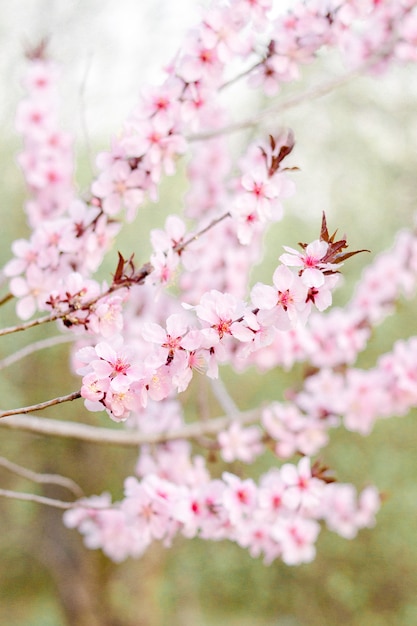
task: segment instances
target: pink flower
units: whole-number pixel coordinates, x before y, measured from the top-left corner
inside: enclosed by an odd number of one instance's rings
[[[349,484],[345,484],[333,483],[326,486],[325,495],[323,502],[323,516],[329,529],[348,539],[352,539],[356,536],[359,529],[366,527],[372,527],[375,522],[375,515],[380,507],[380,497],[377,491],[374,487],[368,487],[360,494],[358,503],[355,487]]]
[[[125,299],[122,295],[115,295],[107,298],[101,298],[97,304],[95,305],[93,313],[89,316],[89,329],[96,334],[108,338],[118,334],[123,330],[123,323],[122,306]]]
[[[262,311],[271,311],[271,315],[266,315],[260,316],[260,320],[264,322],[270,323],[280,330],[287,330],[301,319],[300,314],[306,307],[307,289],[297,275],[292,272],[285,265],[281,265],[275,271],[273,277],[274,287],[258,283],[251,289],[251,300],[254,306]]]
[[[322,262],[323,257],[325,256],[328,249],[328,245],[325,241],[317,240],[308,244],[303,252],[299,252],[289,247],[285,246],[283,247],[288,252],[280,256],[280,261],[286,265],[300,267],[302,276],[303,283],[308,287],[319,287],[323,285],[325,278],[322,270],[329,269],[331,264]]]
[[[250,479],[242,480],[232,474],[225,472],[223,475],[223,479],[226,485],[223,495],[223,504],[228,513],[232,524],[236,524],[243,518],[250,516],[257,504],[257,489],[254,481]]]
[[[262,432],[259,428],[255,426],[243,429],[239,422],[236,421],[231,424],[229,428],[218,435],[218,441],[221,447],[221,455],[226,462],[231,462],[235,460],[240,460],[246,463],[251,463],[263,451],[263,447],[261,443]]]
[[[280,187],[277,180],[270,179],[265,168],[259,168],[252,173],[247,173],[242,176],[241,183],[243,189],[247,191],[250,202],[253,207],[257,212],[262,222],[273,217],[273,202],[279,195]],[[275,219],[279,219],[280,216],[274,216]]]
[[[95,373],[92,372],[83,377],[81,392],[82,397],[92,403],[98,403],[104,398],[105,392],[108,390],[110,382],[106,379],[99,379]],[[103,410],[103,404],[96,404],[96,410],[99,410]],[[88,405],[89,410],[94,410],[91,408],[91,404]]]
[[[26,274],[26,278],[20,277],[13,278],[10,282],[10,290],[12,294],[19,298],[16,308],[17,315],[22,319],[26,320],[33,316],[37,309],[42,310],[46,310],[46,300],[55,283],[55,277],[48,271],[45,272],[35,265],[30,265],[27,270]]]
[[[293,510],[300,508],[305,509],[310,509],[315,507],[319,504],[322,491],[324,484],[321,480],[313,477],[311,472],[310,461],[308,457],[303,457],[299,462],[297,467],[291,464],[287,463],[282,466],[280,472],[281,478],[286,487],[283,499],[284,505]]]
[[[252,332],[242,323],[246,310],[244,303],[230,294],[224,294],[216,290],[213,290],[203,295],[199,303],[196,307],[197,316],[203,321],[209,324],[210,328],[217,334],[219,341],[226,335],[231,335],[242,341],[250,341],[252,338]]]
[[[140,373],[139,368],[132,363],[133,355],[132,351],[127,349],[123,350],[115,350],[108,342],[99,342],[95,348],[95,353],[99,358],[92,361],[90,365],[97,376],[101,379],[110,379],[113,391],[118,389],[125,390],[128,385],[140,377]]]
[[[123,206],[127,209],[127,220],[131,221],[134,219],[138,206],[142,204],[144,198],[143,183],[144,177],[142,172],[138,170],[132,170],[126,161],[118,160],[108,169],[101,174],[98,180],[93,183],[92,188],[92,192],[98,197],[102,199],[102,207],[104,212],[111,216],[118,214]]]
[[[180,60],[177,72],[179,76],[189,83],[199,81],[210,82],[218,82],[221,76],[222,64],[219,59],[215,47],[205,45],[201,39],[196,36],[188,40],[184,50],[185,54]]]
[[[314,558],[316,553],[315,544],[320,531],[320,525],[315,520],[305,519],[297,517],[287,519],[283,518],[274,526],[271,532],[274,539],[279,542],[282,552],[282,560],[288,565],[293,565],[311,562]]]

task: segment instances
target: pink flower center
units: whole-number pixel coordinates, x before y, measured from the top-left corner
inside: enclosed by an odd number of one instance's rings
[[[274,510],[278,509],[281,505],[281,497],[277,495],[274,495],[272,499],[272,506]]]
[[[232,322],[232,320],[220,320],[220,322],[215,326],[214,327],[217,331],[221,339],[225,334],[231,334],[230,330],[230,326]]]
[[[288,289],[284,292],[278,291],[278,300],[277,304],[283,307],[283,308],[286,312],[288,308],[293,302],[293,300]]]
[[[247,504],[249,500],[247,492],[243,489],[239,489],[236,493],[237,499],[243,504]]]
[[[260,197],[264,195],[264,191],[263,184],[261,183],[255,183],[253,189],[253,193],[258,197]]]
[[[119,374],[125,374],[129,368],[130,364],[125,362],[124,360],[119,357],[114,364],[114,372],[116,375]]]
[[[306,255],[305,260],[304,258],[304,263],[306,267],[310,267],[310,268],[314,267],[318,264],[319,260],[319,259],[309,255]]]

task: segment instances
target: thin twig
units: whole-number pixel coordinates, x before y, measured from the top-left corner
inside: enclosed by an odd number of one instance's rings
[[[83,497],[84,493],[80,486],[71,479],[57,474],[42,473],[38,473],[16,464],[5,458],[0,456],[0,466],[15,474],[34,482],[41,484],[53,484],[61,486],[69,490],[78,498]]]
[[[24,358],[38,351],[55,346],[55,345],[72,342],[78,338],[74,335],[58,335],[53,337],[37,341],[6,357],[0,361],[0,370],[6,368]]]
[[[184,242],[176,245],[173,249],[176,252],[180,252],[193,242],[197,240],[204,234],[210,230],[215,226],[220,223],[225,219],[230,216],[230,212],[228,211],[219,217],[212,220],[207,226],[203,228]]]
[[[334,78],[315,87],[289,97],[262,111],[256,116],[209,131],[191,135],[186,138],[189,142],[205,140],[255,127],[264,119],[274,114],[280,113],[297,106],[305,102],[309,103],[313,100],[328,94],[335,89],[344,85],[374,66],[392,51],[392,45],[390,45],[373,55],[359,67],[339,77]]]
[[[60,500],[29,493],[19,492],[11,491],[13,490],[0,489],[0,496],[25,501],[33,502],[65,510],[73,508],[82,508],[100,510],[108,510],[111,508],[115,508],[114,505],[104,505],[96,504],[87,500],[79,500],[68,502]]]
[[[264,119],[295,107],[304,102],[309,102],[313,99],[326,95],[335,89],[345,84],[360,74],[360,70],[354,70],[340,77],[331,80],[316,87],[291,96],[285,100],[280,101],[276,104],[261,111],[256,116],[209,131],[194,134],[187,137],[188,142],[201,141],[255,127]]]
[[[44,402],[33,405],[28,406],[15,409],[12,409],[0,412],[0,418],[5,418],[3,417],[24,414],[44,409],[45,408],[59,404],[77,399],[81,397],[81,391],[77,391],[72,393],[65,396],[58,397]]]
[[[261,66],[267,60],[268,56],[264,56],[263,58],[255,63],[250,67],[244,70],[232,78],[226,81],[219,87],[219,91],[223,90],[234,84],[246,76],[247,76],[257,68]]]
[[[74,507],[77,504],[73,502],[66,502],[59,500],[33,494],[25,493],[21,493],[9,490],[0,489],[0,496],[15,499],[34,502],[62,509],[69,509]]]
[[[0,329],[0,336],[3,336],[17,332],[23,331],[37,326],[46,323],[57,320],[61,317],[66,316],[63,314],[58,314],[54,313],[49,315],[16,325]]]
[[[223,409],[228,416],[235,415],[239,413],[239,409],[231,396],[227,390],[226,386],[221,378],[217,378],[210,381],[213,392],[220,404]]]
[[[1,300],[0,298],[0,306],[1,306],[6,303],[14,297],[12,293],[8,292]]]
[[[182,439],[195,439],[203,435],[214,435],[226,428],[234,421],[238,421],[243,424],[253,423],[259,420],[262,409],[258,409],[247,411],[228,416],[223,416],[202,422],[191,423],[174,430],[158,433],[143,433],[134,431],[95,427],[90,425],[31,416],[17,415],[1,420],[0,425],[7,428],[49,436],[74,439],[99,444],[135,447],[146,444],[153,444]]]

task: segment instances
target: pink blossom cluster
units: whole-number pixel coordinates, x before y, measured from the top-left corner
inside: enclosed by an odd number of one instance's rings
[[[417,283],[417,238],[413,231],[404,229],[398,235],[392,247],[376,256],[363,272],[351,301],[343,308],[332,308],[327,314],[312,312],[307,325],[299,325],[287,333],[276,331],[270,345],[250,355],[250,362],[265,370],[280,365],[289,370],[296,361],[307,361],[319,368],[327,368],[355,362],[359,353],[365,349],[371,336],[373,327],[383,322],[386,317],[394,313],[397,302],[402,298],[412,299],[416,293]],[[239,366],[239,360],[234,363]]]
[[[24,83],[28,96],[20,102],[16,117],[16,129],[23,139],[24,148],[19,157],[18,162],[22,169],[31,196],[25,207],[29,223],[34,228],[42,221],[60,217],[66,211],[66,207],[74,197],[72,140],[69,134],[61,130],[58,123],[58,114],[60,101],[57,86],[59,71],[57,66],[51,61],[43,59],[39,50],[28,65]]]
[[[187,474],[179,483],[150,472],[141,480],[133,477],[126,478],[123,501],[112,505],[108,494],[80,501],[79,505],[64,514],[64,522],[70,528],[76,527],[83,534],[86,545],[93,549],[101,548],[111,559],[117,561],[140,556],[154,540],[162,541],[165,546],[170,546],[175,536],[180,535],[190,538],[198,536],[206,540],[230,540],[247,549],[253,557],[262,556],[266,564],[280,557],[288,566],[313,561],[316,551],[315,544],[321,529],[319,521],[324,521],[331,530],[347,538],[353,538],[360,528],[373,526],[381,502],[374,487],[366,487],[357,499],[353,485],[329,483],[316,475],[308,457],[303,457],[296,466],[286,463],[280,468],[273,468],[261,477],[258,485],[251,479],[242,479],[226,471],[220,479],[202,480],[199,484],[187,485]]]
[[[331,304],[331,292],[337,281],[337,265],[331,262],[331,244],[317,239],[301,252],[291,249],[281,256],[282,263],[274,272],[272,286],[259,282],[252,287],[249,304],[231,294],[212,289],[203,294],[198,304],[194,306],[184,304],[185,311],[168,316],[165,328],[155,322],[144,321],[140,329],[141,336],[135,341],[135,353],[124,346],[122,335],[99,343],[94,347],[82,347],[75,357],[83,364],[76,371],[83,376],[81,393],[89,410],[107,410],[110,416],[117,421],[126,419],[131,411],[146,405],[148,396],[154,400],[162,400],[174,392],[182,392],[188,387],[194,371],[203,365],[209,377],[218,377],[218,364],[228,361],[236,343],[245,344],[247,354],[268,342],[272,329],[286,330],[305,322],[313,306],[322,310]],[[164,232],[160,231],[157,238],[165,244]],[[181,225],[170,220],[170,225],[174,230]],[[297,267],[298,272],[292,271],[289,266]],[[125,356],[126,349],[133,354]]]
[[[58,123],[59,101],[57,83],[59,73],[56,66],[46,58],[43,46],[29,54],[28,70],[24,82],[27,92],[27,98],[20,103],[16,118],[16,127],[24,141],[24,148],[18,159],[27,183],[30,199],[26,204],[26,211],[32,234],[29,240],[17,239],[12,246],[14,256],[4,268],[4,273],[10,277],[10,291],[17,299],[17,314],[22,319],[28,319],[38,310],[49,310],[54,299],[59,285],[65,295],[67,282],[73,282],[72,273],[77,272],[81,290],[90,291],[89,275],[99,267],[110,242],[120,229],[119,225],[106,219],[98,207],[77,198],[73,178],[73,166],[72,141],[68,134],[60,129]]]
[[[416,382],[417,378],[417,339],[413,337],[407,340],[399,340],[393,345],[393,350],[381,356],[375,366],[367,370],[351,367],[342,373],[324,367],[316,373],[307,377],[301,390],[292,394],[291,403],[274,402],[262,410],[262,424],[269,437],[273,440],[275,453],[281,458],[290,458],[295,454],[316,455],[328,442],[328,430],[343,424],[346,429],[364,435],[369,435],[378,419],[404,415],[417,406]]]

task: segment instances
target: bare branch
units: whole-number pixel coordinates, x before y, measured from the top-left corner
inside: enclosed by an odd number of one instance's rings
[[[33,494],[25,493],[21,493],[9,490],[0,489],[0,496],[15,499],[34,502],[62,509],[69,509],[73,507],[76,503],[71,502],[67,502]]]
[[[1,306],[6,303],[14,297],[13,294],[12,295],[9,291],[1,300],[0,298],[0,306]]]
[[[211,379],[211,386],[214,394],[219,402],[221,406],[228,416],[235,415],[239,413],[239,409],[227,390],[226,386],[221,378]]]
[[[0,489],[0,496],[25,501],[33,502],[65,510],[73,508],[82,508],[100,510],[108,510],[111,508],[115,508],[114,505],[104,505],[96,504],[87,500],[83,501],[83,499],[69,502],[29,493],[19,492],[11,491],[13,490]]]
[[[74,335],[58,335],[53,337],[37,341],[6,357],[0,361],[0,370],[6,368],[24,358],[36,352],[60,344],[74,342],[78,337]]]
[[[230,218],[230,214],[227,210],[227,212],[223,214],[219,217],[211,221],[207,226],[203,228],[184,242],[176,245],[173,249],[176,252],[180,252],[188,246],[192,242],[197,240],[204,234],[210,230],[219,223],[220,223],[229,216]]]
[[[196,439],[204,435],[214,435],[226,428],[234,421],[238,421],[243,424],[253,423],[259,420],[262,409],[258,408],[250,411],[241,412],[228,416],[224,416],[205,421],[187,424],[176,430],[158,433],[142,433],[131,430],[115,430],[108,428],[102,428],[84,424],[36,417],[32,416],[16,415],[12,417],[7,417],[0,421],[0,425],[14,430],[20,430],[43,435],[80,440],[92,443],[130,447],[137,447],[144,444],[161,443],[174,440],[187,439]]]
[[[0,457],[0,466],[15,474],[32,481],[41,484],[56,484],[69,490],[78,498],[83,497],[84,493],[80,486],[71,479],[57,474],[41,473],[35,472],[12,462],[4,457]]]
[[[276,104],[261,111],[254,117],[206,132],[198,133],[188,136],[187,140],[191,142],[204,140],[228,134],[255,127],[264,119],[295,107],[305,102],[309,103],[314,99],[321,97],[346,84],[359,76],[376,65],[391,52],[394,42],[392,42],[381,50],[372,55],[367,61],[357,68],[339,77],[334,78],[319,85],[283,100],[276,103]]]
[[[46,323],[57,320],[65,315],[54,314],[50,314],[24,323],[0,329],[0,336],[3,336],[17,332],[23,331],[40,325]]]
[[[72,393],[65,396],[58,397],[44,402],[29,406],[20,408],[7,410],[0,413],[0,419],[7,416],[18,415],[28,413],[40,410],[52,406],[77,399],[81,397],[81,391],[77,391]]]

